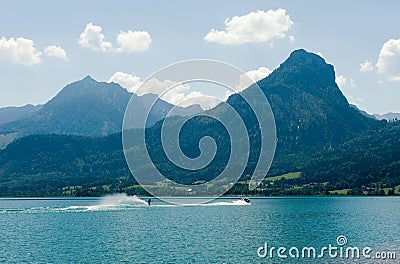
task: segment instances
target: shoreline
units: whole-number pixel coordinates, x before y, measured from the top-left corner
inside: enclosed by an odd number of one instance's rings
[[[400,197],[400,195],[273,195],[269,196],[257,195],[225,195],[221,196],[213,197],[215,199],[225,199],[238,198],[249,197],[253,199],[280,198],[303,198],[326,197],[358,197],[356,198],[365,197]],[[0,196],[0,200],[11,200],[15,199],[22,200],[62,200],[77,199],[88,200],[92,199],[95,200],[99,198],[116,195],[122,193],[113,193],[109,194],[100,196]],[[168,198],[177,199],[181,199],[183,198],[188,199],[211,198],[211,196],[168,196]],[[151,196],[147,195],[126,195],[129,196],[136,196],[139,198],[149,198],[149,197],[158,199],[158,197]]]

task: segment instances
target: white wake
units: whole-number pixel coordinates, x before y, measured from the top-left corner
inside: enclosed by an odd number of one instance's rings
[[[97,211],[112,211],[133,210],[149,208],[167,207],[171,208],[201,206],[243,206],[251,204],[241,199],[229,201],[216,201],[208,203],[191,203],[167,204],[160,200],[152,198],[152,200],[156,200],[149,206],[146,198],[146,201],[139,198],[135,195],[133,196],[129,196],[124,193],[120,194],[109,195],[102,197],[95,205],[79,205],[59,207],[45,207],[23,208],[10,208],[2,210],[0,208],[0,213],[31,213],[56,212],[74,212]]]

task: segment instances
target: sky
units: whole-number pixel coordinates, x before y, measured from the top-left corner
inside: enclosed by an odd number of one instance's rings
[[[349,102],[370,113],[400,112],[400,32],[398,20],[400,1],[341,1],[231,1],[115,1],[17,1],[0,1],[2,12],[0,19],[0,107],[45,103],[57,94],[65,85],[83,78],[88,75],[99,81],[117,82],[134,93],[143,81],[159,69],[180,61],[194,59],[211,59],[228,63],[248,73],[254,81],[266,76],[289,56],[293,50],[301,48],[320,54],[327,62],[335,66],[337,83]],[[173,103],[176,98],[190,96],[200,92],[183,86],[169,100]],[[215,94],[215,86],[201,88],[201,94]],[[218,93],[222,100],[225,93]]]

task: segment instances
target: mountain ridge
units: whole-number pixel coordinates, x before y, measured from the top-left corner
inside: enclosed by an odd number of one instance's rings
[[[362,115],[357,111],[351,108],[347,100],[335,82],[335,74],[334,67],[326,62],[322,57],[301,49],[292,52],[287,60],[286,60],[266,78],[258,81],[258,85],[262,88],[269,101],[275,116],[278,137],[291,142],[298,142],[296,143],[300,148],[303,143],[308,144],[311,142],[318,143],[322,146],[326,146],[342,142],[346,136],[342,131],[343,129],[350,135],[374,125],[376,123]],[[249,93],[250,89],[244,91]]]
[[[379,120],[394,121],[400,120],[400,113],[390,112],[389,113],[383,114],[373,114],[374,117]]]
[[[129,92],[116,83],[98,82],[88,75],[81,80],[68,84],[54,97],[32,114],[24,118],[6,123],[0,124],[0,135],[4,135],[13,134],[17,137],[35,134],[66,134],[90,136],[103,136],[121,131],[123,118],[127,104],[133,96],[137,102],[137,107],[142,107],[140,113],[145,113],[150,106],[148,102],[153,100],[158,96],[150,94],[138,96]],[[167,116],[167,112],[175,106],[162,100],[158,100],[155,106],[155,110],[150,112],[150,125]],[[186,108],[176,107],[175,114],[185,115],[189,115],[203,111],[199,105],[195,105]]]
[[[26,118],[30,116],[40,109],[41,109],[42,105],[36,105],[29,104],[19,107],[17,107],[13,106],[0,108],[0,124],[8,123],[14,121]]]
[[[393,187],[400,183],[396,177],[400,162],[399,152],[400,142],[395,137],[400,130],[399,122],[390,123],[371,119],[349,105],[346,99],[334,81],[334,68],[317,55],[302,50],[292,53],[284,63],[266,78],[257,82],[269,101],[275,116],[277,131],[277,147],[275,157],[268,176],[276,176],[291,172],[300,172],[302,176],[292,180],[283,179],[274,183],[276,187],[264,186],[253,193],[266,195],[291,193],[296,194],[329,192],[339,188],[360,188],[364,186],[381,185],[385,187]],[[80,182],[88,190],[95,187],[104,191],[101,186],[106,185],[114,191],[132,191],[138,195],[139,189],[131,187],[135,182],[126,165],[121,145],[120,134],[113,134],[106,137],[96,138],[49,135],[25,137],[16,141],[0,153],[0,193],[14,193],[24,188],[28,192],[47,192],[55,194],[62,193],[63,188]],[[226,142],[227,138],[222,127],[206,117],[198,117],[195,122],[188,122],[179,135],[182,150],[188,157],[197,157],[199,153],[199,139],[208,135],[216,139],[217,149],[216,157],[206,169],[197,173],[179,170],[168,161],[159,146],[159,138],[162,121],[158,121],[148,131],[149,144],[148,148],[156,167],[168,173],[172,180],[187,184],[209,179],[224,166],[230,150]],[[255,103],[260,99],[255,97],[253,91],[257,87],[251,86],[240,94],[231,95],[227,102],[209,110],[224,116],[224,104],[228,104],[235,109],[245,122],[250,138],[250,155],[245,172],[241,176],[242,181],[248,180],[254,168],[260,149],[260,139],[258,125],[252,111],[240,95],[244,95]],[[235,186],[232,193],[236,194],[251,193],[242,186]],[[40,178],[41,186],[35,183],[36,189],[30,189],[23,184],[30,181],[37,182]],[[298,184],[304,187],[304,191],[288,190],[284,189]],[[365,168],[365,162],[371,166],[376,165],[376,169],[368,171],[359,168]],[[46,144],[54,145],[53,149],[42,150],[40,146]],[[318,182],[318,188],[310,189],[312,182]],[[349,157],[353,150],[357,157]],[[133,149],[138,150],[139,145],[132,145]],[[58,184],[51,184],[56,177]],[[23,159],[24,155],[34,158]],[[150,164],[141,164],[144,168]],[[60,160],[60,155],[67,158]],[[24,147],[32,146],[30,150]],[[335,168],[342,168],[338,172]],[[340,171],[347,173],[342,175]]]

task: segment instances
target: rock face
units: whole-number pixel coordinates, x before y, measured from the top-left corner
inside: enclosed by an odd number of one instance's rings
[[[295,50],[281,66],[264,79],[260,80],[258,84],[264,92],[269,101],[275,117],[277,130],[278,141],[285,145],[287,149],[308,147],[317,148],[338,144],[351,137],[358,132],[376,124],[376,121],[363,115],[358,111],[351,107],[335,82],[335,74],[333,66],[327,63],[318,55],[302,50]],[[227,102],[234,105],[239,100],[237,96],[232,96]],[[244,93],[251,93],[253,87],[249,87]]]

